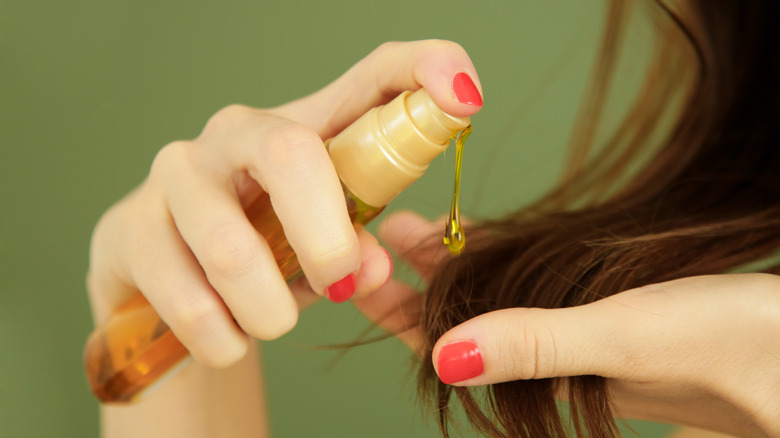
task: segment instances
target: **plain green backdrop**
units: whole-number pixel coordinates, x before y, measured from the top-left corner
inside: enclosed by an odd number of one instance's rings
[[[390,3],[349,0],[314,1],[82,0],[0,0],[0,355],[0,437],[93,437],[98,435],[97,405],[86,388],[81,361],[82,344],[92,328],[84,286],[90,232],[100,213],[143,179],[157,150],[172,140],[194,138],[213,111],[235,102],[261,107],[275,105],[321,88],[384,41],[435,38],[456,40],[466,48],[478,69],[485,94],[485,109],[473,119],[475,129],[465,153],[462,210],[478,218],[498,214],[532,199],[554,182],[600,35],[604,5],[599,1],[565,0],[518,0],[454,1],[398,0]],[[393,339],[354,349],[334,364],[336,353],[311,347],[352,341],[367,324],[349,304],[322,303],[304,312],[293,333],[263,346],[273,437],[436,437],[435,427],[416,403],[410,353]],[[391,205],[390,210],[413,209],[432,217],[445,213],[451,196],[454,153],[436,160],[429,173]],[[640,436],[660,438],[673,429],[667,426],[632,422]],[[633,75],[642,63],[630,60],[623,65],[625,84],[617,96],[630,96]],[[646,47],[640,32],[633,52],[639,60]]]

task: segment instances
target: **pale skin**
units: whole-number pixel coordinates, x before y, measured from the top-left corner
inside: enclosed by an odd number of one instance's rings
[[[467,73],[481,91],[478,75],[466,52],[455,43],[440,41],[384,44],[324,89],[282,106],[263,110],[234,105],[216,112],[196,139],[171,143],[160,151],[145,182],[105,213],[93,235],[88,286],[95,322],[103,323],[117,306],[141,290],[196,360],[141,402],[127,407],[101,406],[103,436],[152,437],[268,436],[259,355],[252,339],[272,340],[294,328],[300,310],[325,295],[328,286],[351,274],[355,274],[354,302],[369,318],[396,332],[406,321],[397,303],[407,301],[414,312],[416,291],[389,278],[393,263],[374,237],[350,224],[339,182],[322,143],[372,107],[405,90],[425,87],[443,110],[457,116],[472,116],[482,107],[459,102],[450,87],[455,74]],[[585,306],[558,310],[510,309],[487,313],[450,330],[436,344],[433,364],[442,346],[465,339],[478,344],[484,363],[483,374],[455,385],[477,385],[521,379],[590,374],[607,376],[620,416],[692,425],[739,436],[780,436],[780,320],[780,279],[770,275],[749,274],[690,278],[630,291]],[[269,195],[307,277],[287,286],[262,237],[249,225],[242,208],[265,192]],[[388,249],[402,255],[432,234],[442,234],[441,222],[432,223],[410,212],[401,212],[384,219],[378,236]],[[431,274],[430,262],[445,253],[410,256],[407,261],[425,277]],[[417,352],[421,338],[418,329],[400,332],[400,339]]]

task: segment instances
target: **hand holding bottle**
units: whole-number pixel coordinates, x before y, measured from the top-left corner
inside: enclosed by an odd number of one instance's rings
[[[390,259],[373,237],[362,231],[356,232],[347,214],[342,187],[321,140],[333,136],[367,110],[403,91],[424,86],[443,110],[455,116],[469,116],[482,107],[475,70],[463,49],[453,43],[438,41],[384,44],[326,88],[299,100],[266,111],[233,104],[214,114],[196,140],[173,142],[162,149],[154,161],[148,178],[135,190],[108,211],[100,221],[93,236],[88,287],[96,322],[100,324],[119,306],[140,291],[198,362],[219,368],[235,363],[246,353],[248,336],[271,340],[289,331],[296,324],[299,307],[321,295],[340,302],[355,293],[360,296],[382,285],[390,274]],[[263,196],[268,196],[306,278],[287,285],[264,238],[251,225],[244,210]]]

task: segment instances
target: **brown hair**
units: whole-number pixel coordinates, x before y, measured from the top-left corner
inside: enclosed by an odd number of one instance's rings
[[[613,437],[619,434],[612,415],[605,378],[591,376],[506,382],[483,388],[457,388],[439,382],[431,360],[432,345],[449,329],[480,314],[503,308],[522,307],[556,308],[582,305],[628,289],[684,277],[727,272],[770,255],[780,247],[780,74],[778,7],[775,1],[693,0],[685,3],[686,9],[673,10],[660,2],[650,3],[659,38],[658,51],[632,110],[602,148],[592,148],[603,102],[618,53],[631,2],[611,1],[602,49],[574,136],[568,166],[560,185],[538,202],[500,219],[481,222],[462,256],[444,261],[428,288],[420,324],[426,337],[419,377],[422,397],[434,405],[442,432],[448,437],[451,420],[448,408],[453,391],[458,396],[472,425],[484,435],[505,437],[567,436],[568,424],[559,411],[554,397],[559,389],[568,391],[571,425],[578,436]],[[661,141],[649,144],[675,106],[678,115]]]

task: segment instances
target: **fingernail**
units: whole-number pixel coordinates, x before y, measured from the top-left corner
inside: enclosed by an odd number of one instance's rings
[[[328,287],[325,292],[326,297],[331,301],[335,303],[340,303],[346,301],[354,294],[356,287],[356,279],[354,273],[351,273]]]
[[[391,255],[387,249],[383,248],[382,248],[384,251],[387,257],[389,265],[389,271],[387,279],[383,285],[383,286],[387,284],[391,280],[394,269],[394,266],[393,259]]]
[[[483,373],[484,367],[480,351],[477,345],[474,342],[466,341],[445,345],[440,351],[438,357],[438,374],[442,382],[446,384],[452,384],[476,377]]]
[[[457,100],[461,103],[479,106],[483,105],[483,99],[478,89],[468,74],[462,72],[455,75],[452,85],[453,91]]]

